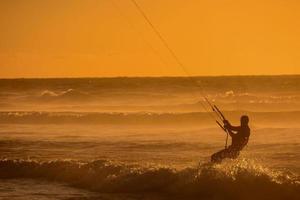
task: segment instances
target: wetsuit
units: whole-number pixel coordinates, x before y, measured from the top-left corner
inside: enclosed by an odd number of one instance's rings
[[[225,128],[228,130],[229,134],[232,138],[232,144],[227,148],[220,151],[216,153],[211,156],[211,161],[214,162],[220,162],[224,159],[227,158],[236,159],[239,155],[240,151],[247,145],[250,134],[250,128],[246,125],[236,127],[231,125],[230,123],[226,121],[225,124]]]

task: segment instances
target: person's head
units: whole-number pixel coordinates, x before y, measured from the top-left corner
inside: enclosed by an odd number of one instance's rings
[[[242,126],[247,126],[249,122],[249,117],[247,115],[243,115],[243,117],[242,115],[240,119],[241,125]]]

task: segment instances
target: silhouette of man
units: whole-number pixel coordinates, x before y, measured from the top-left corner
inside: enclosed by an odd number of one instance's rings
[[[241,125],[239,126],[233,126],[226,120],[223,121],[224,125],[224,127],[228,132],[232,139],[232,143],[229,147],[222,150],[216,153],[211,156],[211,162],[218,163],[222,161],[223,159],[227,158],[236,159],[239,155],[240,151],[247,145],[249,139],[250,133],[250,129],[248,125],[249,120],[249,116],[243,115],[240,119]]]

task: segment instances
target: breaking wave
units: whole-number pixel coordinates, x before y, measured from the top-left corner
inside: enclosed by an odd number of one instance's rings
[[[4,159],[0,161],[0,178],[4,179],[17,178],[44,179],[43,180],[63,182],[75,187],[87,189],[92,191],[108,193],[129,193],[140,194],[155,193],[161,195],[165,195],[184,198],[223,199],[299,199],[300,195],[300,181],[299,177],[290,173],[271,170],[251,160],[242,159],[234,161],[228,161],[218,165],[204,164],[200,165],[199,168],[187,168],[182,170],[178,170],[170,168],[141,167],[115,163],[104,160],[98,160],[90,162],[68,161],[54,161],[42,162],[31,160],[10,160]]]

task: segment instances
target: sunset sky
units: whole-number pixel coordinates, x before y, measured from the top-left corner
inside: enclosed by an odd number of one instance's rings
[[[159,39],[135,7],[131,0],[0,0],[0,77],[90,77],[113,76],[181,76],[186,74],[177,64]],[[191,75],[233,75],[256,74],[300,74],[300,0],[159,0],[136,0],[177,55]]]

